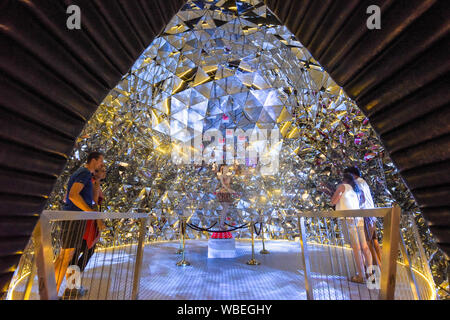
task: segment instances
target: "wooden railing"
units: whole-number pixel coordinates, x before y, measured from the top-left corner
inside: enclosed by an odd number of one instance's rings
[[[383,232],[382,251],[381,268],[380,291],[379,299],[388,300],[394,300],[396,281],[397,261],[400,237],[400,221],[401,209],[397,205],[391,208],[383,208],[352,210],[330,211],[316,212],[318,211],[298,212],[298,227],[300,235],[301,253],[301,257],[304,268],[305,285],[308,299],[314,299],[313,288],[311,279],[310,260],[308,249],[307,235],[308,231],[305,224],[305,218],[340,218],[373,217],[379,217],[383,218]]]
[[[413,267],[401,234],[400,225],[401,208],[397,206],[390,208],[380,208],[360,210],[330,211],[310,211],[296,212],[290,217],[296,217],[301,249],[301,258],[304,271],[304,280],[307,298],[312,300],[316,298],[314,292],[314,282],[311,278],[312,272],[311,263],[315,256],[309,249],[320,243],[312,238],[315,231],[311,227],[311,221],[321,219],[325,225],[339,221],[344,225],[347,218],[364,217],[372,217],[383,218],[383,228],[380,284],[377,298],[389,300],[394,299],[395,295],[398,258],[402,257],[401,263],[406,271],[407,281],[401,281],[409,284],[411,288],[409,295],[416,299],[426,299],[427,295],[420,290]],[[33,235],[34,253],[31,271],[24,289],[22,299],[29,299],[34,276],[37,272],[38,278],[40,299],[57,299],[55,272],[53,264],[55,253],[55,243],[51,228],[62,221],[73,220],[88,220],[99,219],[104,220],[129,219],[135,221],[140,226],[134,229],[134,234],[136,252],[133,270],[129,270],[132,281],[132,291],[130,299],[138,299],[140,273],[143,256],[143,250],[147,228],[148,215],[141,213],[112,213],[90,212],[44,211]],[[348,243],[343,242],[341,235],[336,235],[335,230],[328,230],[325,234],[321,234],[322,240],[327,241],[329,249],[334,243],[336,247],[349,249]],[[336,266],[336,261],[330,256],[330,261],[322,260],[322,262]],[[114,241],[108,249],[114,249]],[[351,252],[347,249],[345,255]]]
[[[37,272],[39,296],[41,300],[54,300],[58,299],[58,294],[56,288],[56,284],[54,262],[55,251],[59,250],[55,246],[55,242],[52,238],[52,226],[63,221],[86,220],[109,220],[126,219],[135,220],[139,227],[139,232],[135,240],[136,251],[135,255],[134,268],[126,271],[133,274],[129,279],[127,274],[127,285],[132,281],[131,299],[137,299],[139,291],[139,283],[143,254],[144,242],[148,215],[143,213],[116,213],[94,212],[68,211],[44,211],[33,233],[34,253],[34,259],[35,265],[32,266],[28,281],[24,290],[23,299],[29,299],[35,273]],[[110,272],[106,280],[111,279],[111,271]],[[103,284],[99,284],[99,290],[102,285]],[[115,247],[114,242],[111,248]],[[108,268],[113,268],[110,266],[105,266]],[[105,285],[108,289],[109,284]]]

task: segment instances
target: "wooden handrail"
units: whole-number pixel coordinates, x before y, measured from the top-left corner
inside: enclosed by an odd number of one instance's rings
[[[301,212],[297,212],[299,224],[300,239],[302,250],[302,260],[305,265],[305,282],[307,289],[307,295],[308,299],[313,299],[313,289],[311,284],[308,266],[304,263],[308,261],[308,254],[305,236],[306,232],[303,220],[305,217],[312,218],[340,218],[363,217],[382,217],[384,221],[384,229],[381,264],[380,294],[379,298],[383,300],[393,300],[395,295],[396,276],[397,268],[397,261],[400,237],[399,238],[401,208],[395,204],[392,208],[377,208],[371,209],[349,210],[326,211],[318,212],[311,211]]]

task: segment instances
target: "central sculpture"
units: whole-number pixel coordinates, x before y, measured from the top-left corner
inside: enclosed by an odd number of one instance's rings
[[[231,232],[227,231],[227,221],[229,221],[228,213],[229,209],[233,202],[233,198],[232,197],[235,192],[231,187],[231,181],[233,173],[229,166],[225,165],[221,165],[217,172],[217,176],[220,182],[220,188],[216,191],[217,200],[219,201],[222,208],[219,218],[219,230],[222,232],[213,232],[208,242],[208,258],[234,258],[236,255],[235,244],[235,240],[232,235]]]

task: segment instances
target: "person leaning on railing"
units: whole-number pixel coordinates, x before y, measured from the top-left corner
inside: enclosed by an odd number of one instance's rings
[[[106,228],[102,220],[99,219],[95,220],[86,220],[86,226],[85,231],[83,236],[82,245],[79,251],[77,249],[69,265],[77,265],[80,269],[81,272],[84,272],[85,268],[95,251],[95,247],[100,237],[100,232]],[[104,199],[103,193],[101,188],[101,184],[102,180],[106,178],[106,169],[103,164],[100,169],[96,169],[93,178],[92,176],[93,190],[93,199],[94,203],[93,207],[94,211],[101,211],[101,205]]]
[[[364,228],[364,220],[360,217],[353,218],[347,218],[348,224],[348,233],[356,262],[357,275],[350,278],[351,282],[364,283],[365,277],[364,269],[372,264],[372,256],[367,244]],[[360,210],[360,202],[363,202],[363,194],[359,188],[352,175],[348,173],[344,173],[342,183],[337,188],[331,199],[331,204],[336,206],[336,210]],[[364,260],[361,256],[361,250],[364,256]]]
[[[100,169],[103,163],[104,158],[102,153],[98,152],[91,152],[88,156],[86,164],[74,172],[69,179],[66,196],[65,203],[63,210],[70,211],[94,211],[92,207],[93,201],[93,191],[92,176],[96,169]],[[86,225],[85,221],[75,220],[63,221],[61,227],[61,250],[55,262],[55,272],[57,291],[58,293],[68,267],[75,253],[76,249],[80,249],[82,245],[83,235]],[[75,289],[66,288],[63,296],[72,295],[82,296],[85,292],[84,288]]]
[[[378,240],[376,226],[377,217],[364,217],[364,224],[366,239],[373,258],[373,262],[377,264],[381,268],[381,249]],[[360,209],[371,209],[375,207],[369,185],[367,183],[361,176],[360,170],[356,167],[349,167],[344,170],[344,173],[348,173],[352,175],[358,185],[364,196],[363,200],[360,204]]]

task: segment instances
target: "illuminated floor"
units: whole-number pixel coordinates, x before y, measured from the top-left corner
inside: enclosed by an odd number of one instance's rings
[[[139,299],[181,299],[194,300],[198,299],[231,300],[235,299],[256,300],[299,300],[306,299],[303,271],[300,256],[300,246],[298,242],[286,241],[267,241],[266,247],[271,253],[267,255],[258,254],[262,244],[256,243],[257,260],[262,264],[258,266],[250,266],[245,263],[251,256],[251,241],[236,241],[237,257],[233,259],[207,259],[207,241],[192,240],[186,242],[187,250],[186,258],[192,265],[188,267],[177,267],[176,263],[181,257],[175,253],[180,245],[176,242],[163,242],[150,244],[145,247],[139,291]],[[354,267],[351,250],[318,245],[314,246],[310,245],[311,275],[314,298],[339,300],[356,299],[378,299],[378,290],[369,290],[365,284],[357,284],[347,281],[350,275],[354,275]],[[117,250],[114,252],[102,251],[93,256],[85,272],[87,278],[82,281],[83,286],[89,288],[89,294],[82,299],[130,299],[132,283],[132,262],[135,256]],[[405,269],[399,265],[397,281],[396,299],[412,299],[411,290],[407,281]],[[34,285],[30,299],[37,299],[37,285]],[[18,297],[23,289],[25,281],[16,288]]]
[[[149,246],[146,248],[140,292],[140,299],[306,299],[302,277],[298,271],[300,259],[298,243],[280,242],[269,243],[267,247],[272,253],[268,255],[257,255],[257,259],[262,263],[258,266],[250,266],[245,263],[251,256],[251,246],[249,241],[236,242],[237,257],[233,259],[207,259],[207,241],[188,241],[186,258],[193,264],[188,267],[176,267],[175,262],[181,257],[175,254],[178,244],[174,243],[163,243]]]
[[[207,241],[187,241],[187,260],[193,264],[189,267],[176,267],[175,262],[180,258],[175,253],[178,248],[178,243],[159,243],[147,247],[144,262],[140,290],[140,299],[207,299],[222,300],[227,299],[272,300],[299,300],[306,299],[302,266],[300,256],[300,247],[298,242],[280,241],[268,241],[266,247],[271,253],[267,255],[257,254],[257,258],[262,264],[258,266],[250,266],[245,263],[251,258],[251,243],[247,241],[237,241],[236,245],[238,257],[234,259],[207,259]],[[348,282],[345,276],[326,277],[312,269],[312,277],[315,299],[376,299],[378,291],[369,291],[365,285],[360,285]],[[328,254],[327,248],[320,246],[311,248],[317,259],[311,262],[322,272],[326,271],[323,266]],[[257,253],[261,248],[261,244],[256,244]],[[349,256],[350,250],[342,251]],[[323,263],[318,265],[319,259]],[[351,273],[353,268],[349,265]]]

